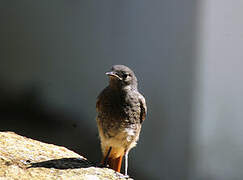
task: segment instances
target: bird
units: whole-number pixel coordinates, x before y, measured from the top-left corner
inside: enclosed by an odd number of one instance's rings
[[[124,65],[114,65],[109,72],[105,73],[109,78],[109,82],[108,86],[101,91],[97,98],[96,104],[96,108],[97,114],[96,119],[99,135],[102,153],[103,157],[101,162],[104,166],[108,166],[115,171],[120,172],[122,164],[123,158],[125,155],[125,176],[127,176],[128,166],[128,154],[131,149],[136,146],[139,136],[141,129],[142,124],[146,117],[147,112],[147,108],[145,99],[143,95],[139,93],[138,88],[138,84],[137,79],[133,71],[128,67]]]

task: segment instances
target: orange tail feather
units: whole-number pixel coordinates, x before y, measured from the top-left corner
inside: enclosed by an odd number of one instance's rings
[[[110,158],[108,158],[108,163],[111,169],[116,170],[114,171],[120,172],[122,164],[123,156],[123,155],[119,157],[114,159]]]

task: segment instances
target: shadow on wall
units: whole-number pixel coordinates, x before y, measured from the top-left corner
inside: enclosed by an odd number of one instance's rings
[[[93,132],[87,127],[82,119],[88,119],[81,113],[81,119],[66,111],[65,110],[53,107],[50,107],[42,101],[40,89],[34,87],[30,87],[21,92],[15,92],[10,90],[0,89],[0,114],[1,122],[0,131],[12,131],[18,134],[45,142],[63,146],[73,150],[78,153],[88,158],[92,161],[99,161],[100,157],[100,151],[98,135],[96,132]],[[2,82],[0,87],[5,87]]]

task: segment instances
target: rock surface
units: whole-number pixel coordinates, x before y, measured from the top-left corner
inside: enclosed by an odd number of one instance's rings
[[[0,132],[0,179],[13,180],[13,179],[20,180],[49,180],[47,179],[73,180],[77,179],[82,180],[101,180],[126,179],[122,174],[114,172],[113,170],[107,168],[103,168],[93,167],[91,163],[86,159],[78,154],[71,151],[66,148],[50,144],[44,143],[21,136],[16,134],[12,132]]]

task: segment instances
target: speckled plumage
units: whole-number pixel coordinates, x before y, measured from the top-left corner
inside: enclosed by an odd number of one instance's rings
[[[112,67],[112,74],[108,74],[110,78],[109,84],[100,94],[97,99],[96,107],[98,112],[97,119],[97,123],[101,142],[101,146],[104,157],[111,146],[112,148],[110,155],[111,158],[116,158],[122,156],[135,146],[138,139],[141,128],[141,125],[145,118],[147,109],[144,97],[138,92],[137,87],[137,79],[134,74],[132,70],[125,66],[121,65],[116,65]]]

